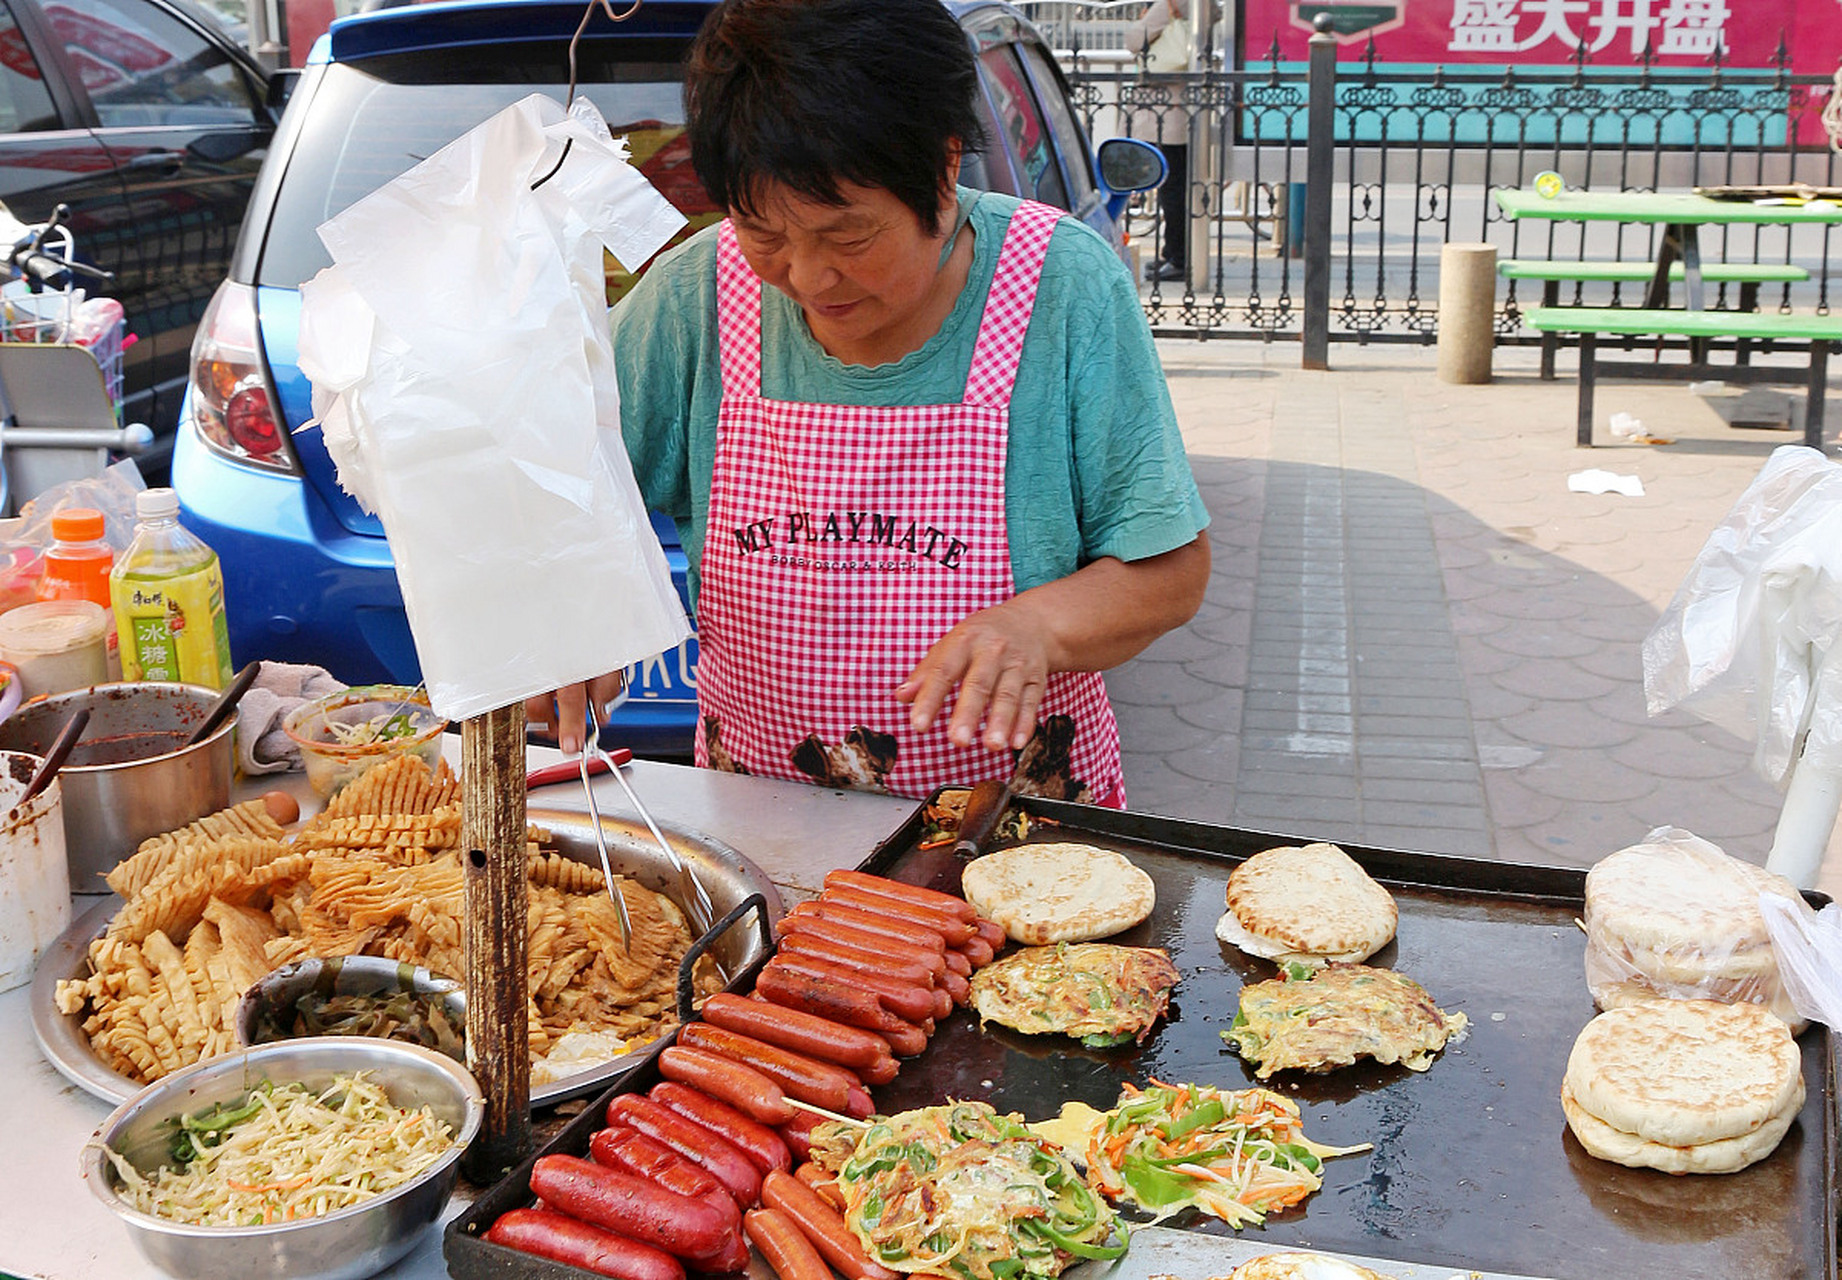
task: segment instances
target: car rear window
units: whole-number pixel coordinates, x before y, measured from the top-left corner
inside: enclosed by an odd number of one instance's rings
[[[562,101],[569,83],[566,44],[548,42],[534,47],[503,43],[477,49],[386,56],[328,66],[306,109],[299,136],[278,189],[257,270],[259,284],[294,288],[331,262],[314,228],[507,106],[536,91]],[[682,43],[622,41],[618,56],[584,45],[578,61],[578,91],[597,105],[615,135],[628,137],[633,162],[698,226],[716,215],[691,172],[685,140],[679,61]],[[610,271],[610,295],[617,296],[625,284],[624,272]]]

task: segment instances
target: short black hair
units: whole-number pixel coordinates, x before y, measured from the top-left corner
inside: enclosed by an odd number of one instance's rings
[[[915,213],[929,236],[939,231],[939,206],[953,152],[980,150],[985,138],[974,102],[979,76],[966,36],[940,0],[727,0],[707,19],[688,56],[684,91],[692,164],[709,197],[721,208],[754,216],[766,180],[823,203],[843,204],[841,184],[885,188]]]

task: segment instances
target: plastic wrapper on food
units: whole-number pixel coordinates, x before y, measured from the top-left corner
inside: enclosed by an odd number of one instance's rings
[[[299,361],[314,385],[314,406],[341,485],[380,518],[388,537],[431,703],[443,717],[462,718],[611,671],[678,645],[690,632],[621,444],[617,383],[607,320],[603,248],[630,270],[643,265],[684,222],[627,162],[625,146],[584,98],[570,109],[534,94],[509,107],[318,228],[335,264],[304,285]]]
[[[1759,903],[1777,956],[1784,989],[1799,1016],[1808,1021],[1819,1021],[1833,1028],[1842,1026],[1842,905],[1832,903],[1815,912],[1801,898],[1788,900],[1777,894],[1760,894]]]
[[[1588,986],[1601,1009],[1612,1009],[1654,997],[1760,1003],[1801,1031],[1804,1022],[1786,992],[1759,900],[1763,893],[1802,902],[1789,880],[1726,854],[1716,846],[1680,828],[1664,827],[1652,830],[1642,842],[1607,856],[1588,871],[1583,922],[1587,938],[1584,967]]]
[[[1767,780],[1780,785],[1794,762],[1826,771],[1842,770],[1842,607],[1842,468],[1813,448],[1780,446],[1713,532],[1642,648],[1648,709],[1653,716],[1678,706],[1755,743],[1754,768]],[[1799,761],[1799,738],[1807,722],[1808,731]]]

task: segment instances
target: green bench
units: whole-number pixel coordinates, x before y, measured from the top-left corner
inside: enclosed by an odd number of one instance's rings
[[[1749,365],[1710,367],[1699,357],[1679,366],[1633,361],[1608,362],[1597,359],[1597,335],[1684,336],[1693,344],[1719,338],[1759,341],[1807,342],[1811,351],[1807,373],[1804,443],[1821,451],[1828,349],[1832,343],[1842,343],[1842,315],[1786,315],[1774,313],[1627,308],[1538,307],[1524,313],[1523,320],[1541,333],[1579,333],[1580,340],[1577,444],[1592,447],[1594,382],[1600,373],[1628,373],[1645,378],[1688,381],[1709,378],[1745,383],[1797,382],[1794,371]]]
[[[1562,283],[1650,284],[1657,271],[1654,264],[1642,262],[1589,261],[1555,261],[1531,259],[1504,259],[1497,264],[1498,275],[1505,279],[1543,282],[1542,307],[1553,308],[1560,306],[1559,290]],[[1757,312],[1758,289],[1761,284],[1803,282],[1810,278],[1809,270],[1786,264],[1709,263],[1701,266],[1701,278],[1709,284],[1739,284],[1739,311]],[[1540,375],[1545,381],[1554,379],[1559,336],[1554,330],[1542,333]],[[1667,272],[1670,282],[1682,282],[1687,276],[1684,262],[1672,261]],[[1736,360],[1741,366],[1749,363],[1748,344],[1741,344]]]

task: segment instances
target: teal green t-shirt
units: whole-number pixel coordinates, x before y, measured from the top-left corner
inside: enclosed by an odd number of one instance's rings
[[[1019,592],[1069,575],[1096,558],[1145,559],[1189,544],[1209,522],[1190,470],[1156,350],[1129,272],[1103,238],[1078,221],[1063,219],[1051,239],[1010,405],[1004,497],[1014,582]],[[623,434],[646,504],[676,520],[691,567],[694,603],[711,486],[721,385],[715,275],[718,226],[711,226],[660,258],[611,314]],[[814,341],[796,304],[771,286],[762,286],[762,394],[768,398],[809,403],[876,406],[958,403],[962,398],[985,300],[1015,198],[960,189],[961,207],[974,234],[974,257],[965,289],[939,331],[920,348],[894,363],[872,367],[842,364]]]

